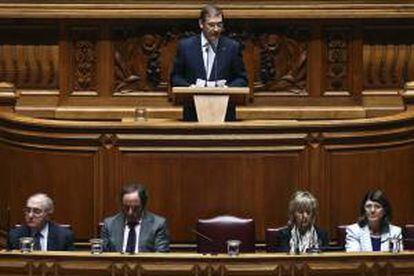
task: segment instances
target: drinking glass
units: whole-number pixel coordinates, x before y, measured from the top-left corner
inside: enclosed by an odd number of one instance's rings
[[[33,251],[34,244],[34,240],[33,237],[23,237],[19,239],[20,245],[20,249],[22,253],[29,253]]]
[[[229,256],[234,257],[238,255],[239,255],[240,250],[240,246],[241,242],[240,240],[228,240],[227,243],[227,252]]]
[[[101,254],[103,251],[103,240],[98,238],[93,238],[95,239],[90,239],[91,247],[91,254]]]

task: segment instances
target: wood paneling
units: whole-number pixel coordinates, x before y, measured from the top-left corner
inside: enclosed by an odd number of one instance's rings
[[[56,220],[72,224],[78,239],[83,240],[96,234],[96,223],[118,210],[118,190],[126,181],[138,181],[148,185],[151,197],[149,207],[153,211],[169,218],[174,242],[193,241],[191,230],[197,218],[224,213],[254,217],[257,224],[257,240],[263,240],[264,228],[286,224],[288,196],[296,189],[309,189],[320,201],[319,224],[331,230],[338,224],[350,223],[356,219],[360,197],[371,187],[382,187],[395,206],[395,222],[402,224],[414,221],[411,199],[414,195],[411,183],[414,170],[414,114],[398,92],[414,77],[413,51],[414,4],[403,0],[390,3],[383,1],[267,1],[220,1],[226,16],[226,34],[240,42],[249,76],[251,99],[244,119],[306,119],[301,121],[242,121],[215,126],[153,119],[143,122],[121,122],[119,118],[131,116],[136,105],[156,109],[153,113],[180,114],[169,98],[169,77],[178,39],[198,33],[197,18],[201,4],[196,1],[172,1],[103,3],[80,1],[75,4],[31,0],[19,3],[0,3],[0,81],[12,82],[21,95],[14,110],[35,116],[31,119],[12,112],[0,112],[0,189],[0,231],[22,219],[21,209],[27,196],[38,190],[49,192],[56,202]],[[294,273],[323,274],[330,270],[309,266],[282,269]],[[35,117],[81,119],[76,110],[83,109],[95,116],[83,116],[90,121],[42,120]],[[361,118],[399,113],[391,117],[368,119],[311,121],[316,118]],[[215,272],[239,274],[238,267],[214,268]],[[184,267],[184,275],[203,268]],[[361,268],[349,266],[349,273],[360,273]],[[263,268],[262,274],[273,273],[273,268]],[[106,273],[103,266],[92,273]],[[152,267],[141,270],[150,274]]]
[[[338,151],[330,151],[327,157],[329,159],[327,172],[329,179],[331,193],[330,200],[330,214],[332,226],[349,223],[356,221],[359,215],[360,201],[363,194],[370,189],[379,188],[385,191],[392,205],[394,214],[394,218],[393,222],[399,225],[404,224],[409,221],[414,221],[414,216],[411,210],[414,210],[414,204],[412,200],[414,193],[414,188],[412,184],[414,173],[412,167],[414,155],[414,149],[412,145],[407,146],[393,147],[381,149]],[[360,195],[357,197],[350,195]]]
[[[39,108],[39,114],[50,106],[83,106],[88,105],[109,106],[113,105],[134,106],[174,106],[169,99],[169,79],[178,40],[199,33],[196,19],[159,17],[150,21],[145,18],[118,20],[66,20],[31,22],[29,18],[12,21],[0,17],[4,32],[0,33],[0,81],[12,82],[21,92],[19,108]],[[374,21],[345,20],[341,17],[323,20],[309,19],[247,18],[241,19],[226,16],[226,35],[240,42],[247,69],[252,96],[250,105],[262,106],[345,105],[361,105],[361,90],[365,96],[373,93],[398,95],[404,84],[414,79],[414,68],[412,54],[413,41],[408,34],[414,29],[414,19],[378,19]],[[57,103],[51,103],[58,95],[61,100]]]
[[[158,276],[169,275],[179,276],[183,275],[206,276],[251,276],[265,275],[284,276],[292,275],[303,276],[307,275],[318,276],[326,275],[333,276],[352,276],[357,275],[366,276],[411,275],[414,269],[413,258],[413,253],[392,254],[388,253],[374,254],[362,254],[330,253],[306,255],[268,254],[259,253],[255,254],[243,254],[238,257],[229,257],[225,255],[206,256],[199,254],[185,254],[175,253],[159,254],[143,253],[133,256],[117,253],[97,255],[92,255],[88,252],[27,254],[23,254],[16,252],[1,252],[0,257],[0,275],[109,275],[113,276],[146,275]]]
[[[93,235],[94,225],[90,223],[83,223],[94,221],[94,185],[94,173],[96,169],[94,166],[94,154],[45,151],[41,151],[21,148],[7,147],[4,143],[0,147],[0,164],[4,190],[8,204],[5,210],[10,209],[10,226],[18,223],[22,223],[24,218],[22,209],[28,196],[34,193],[40,192],[44,192],[50,195],[53,199],[56,207],[53,217],[57,222],[66,223],[72,225],[78,239],[85,239]]]
[[[22,219],[21,210],[28,195],[37,191],[49,192],[56,202],[56,220],[72,224],[78,240],[84,240],[96,234],[96,226],[104,217],[119,211],[118,191],[125,182],[135,181],[147,184],[150,193],[149,210],[169,218],[173,242],[186,242],[195,240],[191,230],[197,218],[204,218],[225,213],[242,216],[253,217],[256,221],[256,240],[263,241],[265,228],[284,225],[287,221],[287,206],[290,195],[297,189],[307,189],[315,194],[320,203],[318,224],[334,233],[335,225],[350,223],[357,219],[359,201],[368,189],[376,187],[384,189],[394,206],[396,224],[412,223],[414,206],[411,199],[414,195],[414,191],[411,184],[414,170],[414,112],[408,111],[398,115],[381,118],[333,121],[250,121],[216,125],[205,125],[173,121],[119,122],[98,121],[83,122],[50,120],[30,118],[9,112],[0,112],[0,134],[1,144],[0,175],[4,210],[10,209],[10,223],[2,223],[3,230]]]
[[[177,154],[167,153],[163,154],[143,153],[124,153],[121,158],[121,183],[132,181],[146,183],[152,196],[149,205],[150,209],[169,218],[171,226],[171,232],[174,240],[194,240],[191,230],[198,218],[207,218],[222,214],[231,214],[243,217],[251,217],[256,219],[257,237],[263,241],[265,228],[274,225],[283,225],[287,220],[287,214],[286,210],[290,194],[295,190],[303,186],[305,181],[304,177],[301,173],[304,167],[303,154],[291,153],[256,153],[252,152],[236,153],[190,153]],[[275,207],[275,198],[278,198],[277,206],[282,208]]]

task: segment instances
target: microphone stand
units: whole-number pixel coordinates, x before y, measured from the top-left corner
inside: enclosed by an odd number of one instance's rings
[[[206,72],[205,87],[207,87],[208,78],[209,62],[209,47],[210,43],[209,42],[205,48],[206,54],[206,63],[205,70]]]

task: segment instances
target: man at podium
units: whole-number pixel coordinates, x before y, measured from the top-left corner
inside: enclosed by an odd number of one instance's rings
[[[171,77],[171,86],[215,87],[243,87],[247,86],[247,77],[239,43],[232,39],[221,35],[224,28],[222,10],[218,7],[210,4],[203,7],[200,13],[199,24],[201,30],[201,34],[184,39],[178,42],[177,53]],[[183,119],[187,121],[197,121],[197,116],[195,110],[194,103],[184,105]],[[235,105],[229,104],[227,111],[225,121],[231,121],[235,120]]]

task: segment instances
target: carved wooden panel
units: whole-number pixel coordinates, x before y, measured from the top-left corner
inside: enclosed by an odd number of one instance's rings
[[[59,55],[57,29],[50,26],[39,26],[37,27],[23,26],[16,27],[3,25],[0,29],[0,81],[4,81],[14,83],[17,88],[32,89],[57,89],[59,73],[58,69]]]
[[[351,38],[350,35],[351,32],[349,28],[330,28],[325,31],[325,41],[327,50],[326,55],[327,58],[326,63],[326,91],[335,92],[345,91],[349,91],[349,75],[348,71],[349,65],[349,42]]]
[[[157,23],[151,28],[146,25],[139,25],[125,26],[114,28],[113,32],[114,44],[114,64],[115,84],[113,90],[122,94],[140,91],[166,91],[169,84],[169,76],[175,56],[175,50],[177,41],[181,37],[190,35],[192,33],[181,31],[179,34],[174,27],[159,26]]]
[[[72,86],[73,94],[82,94],[82,92],[89,92],[97,90],[97,55],[98,57],[97,46],[98,30],[94,28],[78,27],[73,27],[71,30],[71,35],[72,49],[71,53],[72,57]]]
[[[308,50],[309,30],[301,28],[300,26],[294,26],[286,28],[279,26],[279,30],[276,26],[274,31],[257,29],[253,38],[254,50],[254,57],[253,61],[256,69],[254,73],[253,80],[255,84],[255,91],[287,92],[300,93],[306,93]]]
[[[376,28],[366,28],[364,35],[363,60],[364,74],[364,89],[371,89],[402,88],[405,82],[414,80],[414,39],[407,34],[412,33],[414,29],[406,27],[381,30],[379,26]]]
[[[190,231],[198,218],[207,218],[222,214],[230,214],[238,216],[254,218],[256,223],[257,240],[264,240],[264,231],[266,227],[286,225],[287,219],[287,209],[289,197],[293,191],[304,186],[305,162],[303,154],[297,153],[276,154],[271,152],[265,153],[190,153],[130,153],[124,152],[120,163],[121,171],[121,183],[133,181],[144,183],[148,186],[150,194],[149,209],[168,218],[173,240],[178,241],[185,241],[194,240],[194,234]],[[117,205],[108,201],[107,206]],[[107,213],[112,213],[116,210],[107,210]],[[274,201],[277,200],[277,208]]]
[[[60,275],[71,275],[75,276],[86,275],[96,276],[105,275],[114,275],[113,271],[114,269],[111,262],[109,261],[93,262],[89,262],[84,260],[80,260],[76,261],[77,260],[69,261],[62,260],[55,263],[50,272],[56,275],[56,271]]]
[[[124,93],[140,91],[165,91],[168,84],[170,71],[175,55],[175,49],[178,39],[199,33],[194,27],[194,21],[186,31],[182,25],[178,28],[171,23],[172,27],[167,28],[155,27],[152,32],[144,32],[150,28],[143,26],[130,27],[114,28],[115,48],[114,56],[115,64],[115,84],[114,91]],[[286,28],[282,26],[274,31],[267,31],[263,34],[263,26],[257,29],[249,28],[249,33],[237,26],[226,34],[230,37],[240,42],[247,63],[253,63],[254,70],[249,76],[255,84],[255,91],[277,91],[301,93],[305,92],[306,84],[307,56],[307,42],[309,38],[309,31],[299,27]]]
[[[0,275],[101,275],[122,276],[142,275],[163,276],[167,275],[174,276],[192,275],[196,276],[257,276],[261,275],[288,276],[320,276],[324,275],[345,276],[357,275],[364,276],[386,276],[393,275],[402,276],[412,275],[414,267],[413,262],[413,254],[408,252],[397,254],[382,253],[368,254],[326,253],[322,254],[296,255],[258,253],[254,254],[243,254],[238,257],[229,257],[225,255],[203,255],[191,253],[171,253],[163,254],[146,253],[133,256],[116,253],[104,253],[98,256],[85,252],[50,252],[39,254],[23,254],[16,252],[0,252]]]

